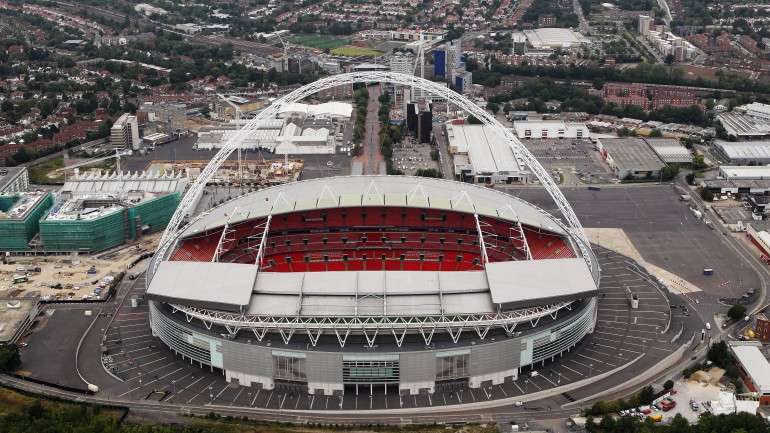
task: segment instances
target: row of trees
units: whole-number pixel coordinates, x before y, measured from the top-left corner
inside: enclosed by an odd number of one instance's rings
[[[506,75],[512,75],[536,77],[548,77],[553,79],[572,80],[581,80],[600,83],[609,81],[680,85],[712,88],[747,92],[770,93],[770,83],[757,81],[721,70],[717,72],[717,81],[700,78],[687,78],[684,72],[680,69],[657,64],[642,63],[632,68],[607,68],[590,65],[578,65],[546,66],[532,65],[525,63],[511,65],[493,61],[491,71]]]
[[[610,102],[605,102],[601,96],[589,94],[586,90],[578,87],[560,84],[549,78],[538,78],[529,80],[509,92],[493,96],[489,100],[487,108],[494,112],[503,109],[503,111],[518,110],[528,110],[540,112],[554,111],[547,106],[546,102],[553,100],[559,101],[562,105],[555,111],[583,112],[591,114],[602,114],[639,119],[646,121],[658,121],[666,123],[683,123],[707,126],[711,124],[712,119],[698,106],[694,106],[681,108],[668,106],[648,112],[641,107],[633,105],[620,105]]]
[[[401,175],[405,174],[400,169],[396,169],[393,164],[393,145],[401,142],[403,138],[403,131],[402,126],[390,125],[390,112],[391,98],[389,93],[385,92],[379,96],[378,101],[380,105],[378,111],[378,119],[380,123],[379,139],[380,141],[380,150],[386,161],[386,165],[387,173],[393,175]]]
[[[701,415],[697,424],[690,424],[681,414],[677,414],[669,425],[658,425],[648,418],[644,420],[629,416],[619,418],[605,417],[598,423],[587,423],[587,432],[592,433],[725,433],[767,433],[767,426],[759,416],[743,413],[717,416],[707,413]]]

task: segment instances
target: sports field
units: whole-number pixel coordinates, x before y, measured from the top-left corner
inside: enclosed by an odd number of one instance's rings
[[[350,41],[348,39],[335,37],[326,35],[294,35],[289,38],[291,43],[303,46],[320,49],[335,49],[339,47],[347,45]]]
[[[350,45],[346,45],[331,50],[332,54],[337,55],[355,57],[371,56],[373,57],[382,55],[384,53],[381,51],[369,48],[364,48]]]

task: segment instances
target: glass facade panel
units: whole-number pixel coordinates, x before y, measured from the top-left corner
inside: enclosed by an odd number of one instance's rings
[[[463,354],[461,355],[438,357],[436,359],[436,380],[444,380],[468,377],[469,354]]]
[[[273,374],[275,379],[279,379],[293,381],[306,381],[305,358],[273,355]]]

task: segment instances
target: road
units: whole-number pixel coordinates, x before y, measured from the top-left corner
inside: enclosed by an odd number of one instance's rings
[[[703,215],[709,215],[709,219],[716,222],[714,225],[715,229],[721,234],[723,239],[733,252],[736,254],[758,274],[760,286],[760,293],[759,298],[753,309],[749,310],[752,315],[768,304],[768,286],[767,282],[770,277],[770,268],[760,260],[758,252],[750,249],[747,245],[735,239],[729,231],[720,222],[719,216],[709,207],[705,203],[700,196],[687,185],[683,175],[678,180],[678,187],[690,195],[694,204],[703,212]]]
[[[446,135],[446,131],[442,124],[433,128],[436,143],[436,147],[439,153],[439,163],[442,174],[445,179],[453,180],[454,174],[452,159],[449,153],[448,146],[448,141]]]
[[[589,24],[583,12],[582,6],[580,4],[579,0],[573,0],[573,9],[579,20],[579,31],[585,35],[591,35],[591,29]]]
[[[363,164],[363,174],[367,175],[380,174],[386,174],[384,157],[381,153],[379,140],[380,124],[378,113],[380,106],[379,97],[381,94],[381,89],[379,85],[368,86],[369,94],[362,155],[358,158]]]

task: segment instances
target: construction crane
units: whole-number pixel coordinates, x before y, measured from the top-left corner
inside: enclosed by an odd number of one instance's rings
[[[122,152],[116,149],[115,154],[94,158],[74,164],[56,169],[54,172],[58,172],[73,169],[114,158],[116,159],[116,172],[121,174],[120,158],[124,156],[128,156],[132,155],[132,150],[127,150]]]
[[[275,34],[280,42],[283,48],[283,72],[288,72],[289,58],[289,46],[280,35],[277,31]],[[299,73],[301,73],[301,62],[299,62]]]
[[[418,51],[416,54],[416,60],[413,66],[412,74],[417,76],[417,69],[419,65],[420,71],[420,78],[424,78],[425,74],[425,53],[430,51],[441,39],[436,38],[427,40],[422,30],[421,29],[419,37]],[[412,92],[414,96],[414,88],[412,88]]]
[[[220,93],[217,93],[217,96],[222,100],[228,104],[233,108],[235,112],[234,114],[236,122],[240,121],[241,117],[241,111],[239,106],[224,95]],[[243,183],[242,158],[242,149],[240,144],[237,149],[238,165],[238,172],[239,184]]]

